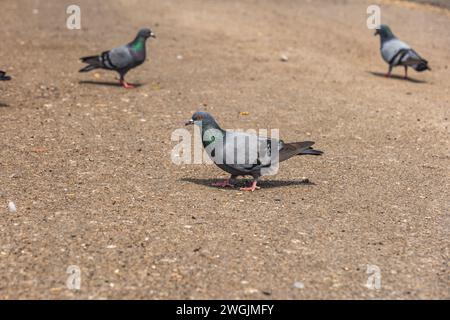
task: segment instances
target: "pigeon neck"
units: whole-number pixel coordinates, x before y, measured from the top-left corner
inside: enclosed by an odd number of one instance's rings
[[[145,49],[146,38],[138,36],[132,43],[131,46],[135,51],[140,51]]]
[[[383,30],[380,34],[381,43],[383,43],[387,41],[395,38],[395,37],[392,33],[392,32],[385,30]]]
[[[206,122],[208,123],[203,122],[201,127],[203,137],[209,130],[210,132],[208,133],[213,133],[218,131],[223,134],[226,132],[213,120],[211,121]]]
[[[203,145],[205,148],[211,144],[224,139],[225,131],[219,127],[219,126],[216,122],[212,122],[210,123],[202,124],[202,139]]]
[[[220,126],[214,121],[213,121],[206,123],[202,123],[202,129],[203,133],[207,131],[208,130],[218,130],[222,132],[225,131],[220,128]]]

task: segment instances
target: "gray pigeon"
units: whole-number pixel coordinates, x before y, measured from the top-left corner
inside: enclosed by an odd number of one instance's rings
[[[140,30],[134,40],[128,44],[104,52],[100,55],[96,56],[90,56],[81,58],[81,62],[89,64],[78,72],[88,72],[95,69],[100,69],[113,70],[118,72],[120,76],[120,84],[126,88],[133,88],[134,86],[126,82],[124,78],[128,71],[142,64],[146,58],[146,40],[150,37],[156,38],[155,34],[150,29],[146,28]]]
[[[6,72],[0,70],[0,81],[6,81],[11,80],[11,77],[6,75]]]
[[[405,70],[405,78],[407,78],[408,67],[411,67],[419,72],[432,69],[428,65],[428,61],[421,58],[417,52],[412,49],[409,45],[396,38],[395,36],[387,25],[380,25],[380,27],[376,29],[375,35],[380,35],[381,43],[381,54],[383,58],[389,65],[389,70],[386,75],[388,78],[391,74],[393,67],[400,66],[404,66]]]
[[[196,124],[200,126],[202,131],[202,140],[203,146],[209,156],[218,167],[232,175],[230,179],[212,185],[220,187],[233,187],[233,181],[239,176],[252,176],[254,179],[250,187],[241,188],[242,191],[254,191],[259,188],[257,185],[258,179],[262,176],[274,173],[272,168],[277,168],[278,164],[292,157],[299,155],[322,155],[323,152],[312,148],[315,142],[305,141],[307,142],[285,143],[281,140],[279,140],[263,137],[241,132],[234,132],[222,130],[213,117],[206,112],[196,112],[186,125]],[[272,152],[272,148],[276,148],[278,152]]]

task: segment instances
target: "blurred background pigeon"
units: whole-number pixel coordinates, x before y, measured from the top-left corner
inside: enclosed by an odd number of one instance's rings
[[[6,72],[0,70],[0,81],[6,81],[11,80],[11,77],[6,75]]]
[[[312,148],[314,142],[309,141],[303,142],[285,143],[281,140],[272,139],[267,137],[258,136],[241,132],[232,132],[223,130],[211,115],[206,112],[196,112],[186,125],[196,124],[201,126],[203,147],[217,166],[232,175],[230,179],[212,185],[220,187],[234,187],[233,180],[240,176],[253,176],[253,181],[251,186],[240,189],[246,191],[254,191],[259,188],[257,185],[258,180],[261,176],[275,173],[271,170],[274,168],[278,169],[278,164],[295,156],[300,155],[322,155],[323,152]],[[272,152],[272,148],[277,148],[278,156]]]
[[[143,63],[146,58],[146,40],[151,37],[156,38],[155,34],[149,28],[144,28],[139,31],[136,37],[133,41],[126,45],[121,46],[108,51],[103,52],[101,55],[84,57],[80,60],[88,65],[80,70],[79,72],[88,72],[92,70],[99,69],[113,70],[118,72],[120,76],[120,84],[126,88],[133,88],[134,86],[125,81],[125,76],[127,72]]]
[[[409,45],[396,38],[390,28],[386,25],[380,25],[380,27],[376,30],[375,35],[379,35],[381,43],[381,54],[383,58],[389,65],[389,69],[386,75],[388,78],[391,74],[393,67],[400,66],[404,66],[406,79],[408,76],[408,67],[411,67],[419,72],[432,69],[428,65],[428,61],[420,57],[418,53],[412,49]]]

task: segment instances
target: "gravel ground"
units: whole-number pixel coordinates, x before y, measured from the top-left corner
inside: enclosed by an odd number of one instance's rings
[[[382,1],[382,20],[429,61],[433,72],[411,73],[412,80],[401,80],[402,70],[394,70],[398,77],[387,79],[380,75],[388,70],[379,53],[379,41],[366,26],[366,7],[375,1],[340,0],[330,1],[213,1],[195,0],[163,1],[151,0],[77,1],[82,10],[82,30],[66,30],[66,7],[74,1],[4,0],[0,2],[2,21],[0,67],[13,75],[13,81],[0,83],[0,298],[65,299],[241,299],[377,299],[450,298],[449,271],[449,182],[450,16],[447,10],[423,5],[405,6],[403,1]],[[226,175],[211,165],[174,165],[171,161],[171,134],[199,108],[208,110],[228,129],[278,129],[285,141],[315,140],[317,148],[327,152],[323,157],[301,157],[284,162],[278,175],[262,179],[260,192],[250,193],[212,188],[208,183]],[[150,58],[142,67],[130,73],[127,80],[143,85],[129,92],[115,85],[115,74],[104,72],[79,74],[79,57],[100,52],[130,40],[141,26],[151,26],[158,38],[149,42]],[[77,265],[81,272],[81,291],[67,289],[67,267]],[[368,290],[367,265],[377,266],[381,273],[381,289]],[[15,202],[16,212],[7,208],[10,201]]]

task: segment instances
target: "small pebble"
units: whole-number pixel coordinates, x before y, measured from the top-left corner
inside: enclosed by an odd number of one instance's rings
[[[14,213],[18,212],[17,211],[17,210],[16,206],[14,202],[10,201],[8,204],[8,206],[9,212]]]
[[[253,288],[248,288],[246,289],[245,290],[245,294],[253,294],[258,293],[258,290]]]
[[[304,284],[301,282],[296,282],[293,284],[293,288],[300,289],[304,289]]]

